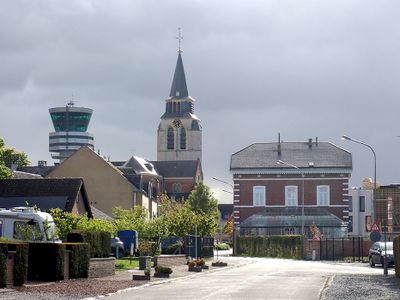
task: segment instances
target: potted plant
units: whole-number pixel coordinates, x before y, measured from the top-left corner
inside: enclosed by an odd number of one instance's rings
[[[144,273],[143,275],[137,274],[133,274],[132,276],[132,280],[150,280],[151,278],[151,268],[152,267],[148,266],[144,269]]]
[[[205,263],[205,260],[201,258],[202,259],[197,259],[196,261],[196,265],[201,267],[203,269],[209,269],[209,265],[208,267]]]
[[[171,268],[170,267],[156,266],[155,269],[154,277],[163,278],[169,278],[171,273],[173,272]]]
[[[195,260],[193,260],[189,262],[188,267],[188,271],[193,272],[200,272],[202,271],[202,267],[198,265],[197,266],[197,261]]]

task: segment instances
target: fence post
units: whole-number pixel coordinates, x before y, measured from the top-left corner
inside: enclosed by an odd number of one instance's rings
[[[326,245],[325,246],[326,250],[325,248],[326,252],[326,259],[329,260],[328,255],[328,239],[326,236]]]
[[[322,239],[321,237],[319,241],[320,251],[320,262],[322,259]]]
[[[332,242],[332,259],[334,262],[335,258],[335,240],[333,237]]]
[[[344,246],[344,238],[342,238],[342,259],[343,261],[345,257]]]
[[[364,250],[363,247],[364,249],[363,245],[364,243],[362,239],[361,241],[361,262],[363,263],[364,262],[363,257],[364,259]]]
[[[352,250],[353,258],[353,262],[355,262],[355,240],[353,239],[355,239],[353,236],[352,241]]]

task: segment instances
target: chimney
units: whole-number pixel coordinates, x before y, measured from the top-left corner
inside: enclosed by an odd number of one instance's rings
[[[318,146],[318,136],[317,138],[316,136],[315,141],[316,146]]]
[[[278,143],[277,148],[278,156],[281,156],[281,142],[280,133],[278,133]]]
[[[38,162],[38,166],[41,167],[47,166],[47,161],[43,160],[39,160]]]
[[[308,140],[308,147],[311,148],[312,148],[312,140],[310,137]]]

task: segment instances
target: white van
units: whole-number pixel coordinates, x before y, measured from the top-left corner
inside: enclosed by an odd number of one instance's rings
[[[38,211],[31,207],[13,207],[8,210],[0,207],[0,237],[10,240],[24,240],[47,241],[56,241],[56,236],[55,225],[52,216],[47,213]]]

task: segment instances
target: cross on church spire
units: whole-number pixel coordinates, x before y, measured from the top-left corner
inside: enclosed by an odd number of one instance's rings
[[[178,36],[175,38],[178,39],[178,52],[180,53],[184,51],[181,48],[181,42],[183,38],[183,36],[181,34],[181,27],[178,27]]]

